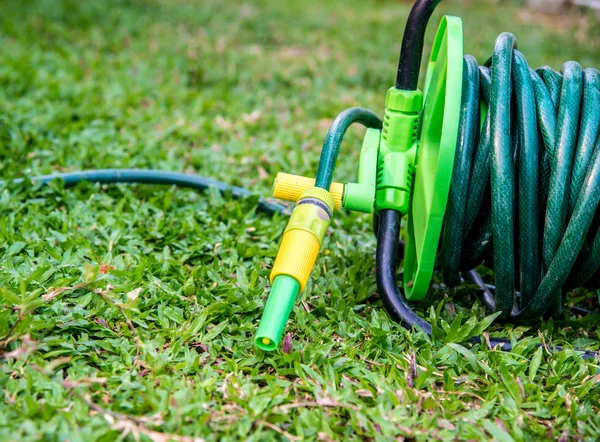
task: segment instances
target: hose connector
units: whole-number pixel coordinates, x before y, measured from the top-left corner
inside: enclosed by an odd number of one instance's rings
[[[283,237],[282,241],[271,275],[271,283],[279,275],[287,275],[296,279],[300,284],[300,292],[304,289],[313,267],[322,242],[330,223],[334,207],[334,198],[327,190],[314,187],[305,190],[292,213]]]
[[[307,177],[279,172],[275,178],[273,190],[273,197],[278,199],[295,203],[301,198],[304,191],[315,186],[315,179]],[[344,184],[335,182],[332,182],[329,191],[334,200],[334,210],[340,210],[345,193]]]
[[[270,351],[276,348],[298,293],[304,290],[316,261],[317,256],[330,223],[335,205],[334,197],[325,189],[313,187],[304,190],[292,213],[283,237],[270,277],[273,284],[257,334],[255,342],[258,347],[264,350]]]

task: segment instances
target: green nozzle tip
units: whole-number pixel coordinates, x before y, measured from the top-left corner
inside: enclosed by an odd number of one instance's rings
[[[256,346],[265,351],[272,351],[276,349],[300,288],[298,281],[292,277],[285,275],[279,275],[274,280],[255,339]]]

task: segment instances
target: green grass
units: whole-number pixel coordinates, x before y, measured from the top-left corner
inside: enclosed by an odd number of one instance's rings
[[[538,439],[597,440],[600,436],[600,368],[598,360],[584,361],[572,350],[551,354],[539,343],[599,348],[599,319],[550,321],[537,328],[492,325],[487,331],[519,342],[512,353],[464,344],[464,336],[484,327],[486,314],[469,286],[438,293],[418,308],[440,326],[433,338],[406,331],[389,319],[376,295],[373,240],[368,217],[338,213],[310,282],[287,326],[292,352],[264,354],[251,343],[268,289],[268,276],[286,220],[257,213],[255,200],[235,201],[224,195],[156,186],[101,186],[84,183],[67,191],[56,181],[46,188],[5,184],[0,187],[0,440],[255,440],[403,440],[496,439],[501,441]],[[239,4],[217,0],[93,1],[0,1],[0,174],[3,179],[52,172],[104,167],[147,167],[201,174],[252,189],[266,197],[276,171],[314,175],[319,151],[331,119],[347,106],[361,105],[382,113],[384,92],[392,84],[400,38],[409,4],[392,1],[277,1]],[[448,12],[465,19],[466,50],[483,62],[491,52],[495,36],[506,29],[515,33],[532,67],[547,63],[557,68],[570,57],[587,66],[600,66],[596,20],[575,12],[552,18],[500,2],[488,3],[444,2],[433,20]],[[353,178],[362,132],[353,128],[345,141],[336,180]]]

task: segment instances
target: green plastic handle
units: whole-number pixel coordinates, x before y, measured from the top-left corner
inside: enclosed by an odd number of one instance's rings
[[[299,282],[292,277],[285,275],[279,275],[274,280],[257,332],[255,340],[256,346],[265,351],[272,351],[276,349],[281,338],[286,323],[293,307],[300,288]]]

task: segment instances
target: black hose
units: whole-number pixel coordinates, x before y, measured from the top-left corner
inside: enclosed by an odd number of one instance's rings
[[[409,329],[416,326],[424,330],[427,334],[431,334],[431,325],[414,313],[407,303],[399,288],[396,275],[399,256],[399,240],[401,221],[401,212],[394,210],[381,210],[379,214],[376,260],[376,277],[380,296],[387,311],[393,319]]]
[[[441,0],[417,0],[413,6],[409,15],[405,29],[401,47],[396,82],[396,88],[403,90],[416,90],[418,85],[419,73],[423,50],[425,33],[428,21],[437,6]]]

